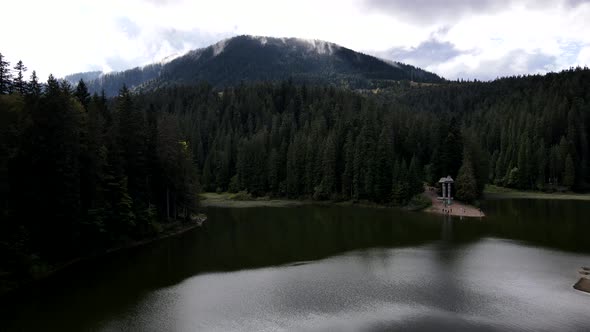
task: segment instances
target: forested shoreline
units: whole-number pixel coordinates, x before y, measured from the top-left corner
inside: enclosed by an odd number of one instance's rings
[[[422,189],[422,181],[433,184],[442,176],[450,175],[459,180],[457,197],[468,201],[479,198],[486,183],[527,190],[586,192],[589,188],[588,149],[588,128],[590,117],[590,70],[578,68],[557,73],[500,79],[492,82],[455,82],[434,86],[413,86],[403,83],[390,90],[357,92],[329,87],[297,85],[291,83],[244,85],[219,91],[204,84],[198,87],[173,87],[138,96],[139,102],[179,115],[181,131],[193,142],[195,159],[200,171],[203,191],[247,191],[255,195],[339,200],[366,199],[382,203],[402,205]]]
[[[149,109],[139,109],[127,88],[121,89],[119,96],[111,100],[95,94],[90,96],[82,80],[75,88],[50,76],[46,83],[40,83],[34,71],[29,81],[23,78],[26,68],[19,61],[14,79],[10,78],[7,63],[3,58],[0,76],[0,203],[2,207],[0,231],[0,279],[16,282],[50,270],[51,266],[134,241],[155,236],[162,231],[166,223],[190,218],[197,205],[198,181],[190,144],[181,136],[176,115]]]
[[[40,83],[34,72],[28,81],[21,61],[11,71],[7,61],[0,57],[0,202],[2,209],[0,252],[3,274],[26,276],[33,266],[61,261],[132,239],[141,239],[159,233],[162,223],[187,218],[195,211],[198,191],[246,192],[250,195],[322,200],[369,200],[380,204],[404,206],[423,191],[424,183],[435,184],[440,177],[449,175],[456,179],[456,198],[467,201],[478,200],[486,183],[527,190],[588,192],[590,180],[588,137],[590,122],[590,70],[578,68],[552,74],[505,78],[489,82],[447,82],[436,85],[418,85],[401,82],[387,89],[358,91],[330,86],[311,86],[288,82],[247,84],[217,90],[206,83],[195,86],[174,86],[136,95],[123,86],[117,97],[109,99],[97,94],[90,96],[82,79],[76,87],[50,76],[47,83]]]

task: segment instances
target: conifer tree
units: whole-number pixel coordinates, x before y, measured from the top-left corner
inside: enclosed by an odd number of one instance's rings
[[[565,162],[563,180],[563,184],[567,187],[571,189],[574,186],[575,182],[575,168],[573,160],[573,159],[570,153],[566,157]]]
[[[537,170],[536,186],[538,190],[543,190],[545,186],[547,158],[546,154],[546,150],[542,141],[538,144],[537,151],[536,150]]]
[[[298,157],[297,156],[296,141],[289,144],[287,155],[287,168],[286,172],[287,176],[286,179],[287,193],[289,197],[298,197],[300,194],[299,173],[299,169],[297,161]]]
[[[408,171],[408,177],[409,197],[410,198],[414,196],[423,192],[424,188],[422,179],[421,172],[422,167],[416,156],[413,156],[410,163]]]
[[[115,151],[108,151],[107,157],[104,166],[102,183],[101,184],[105,201],[104,205],[105,221],[105,226],[110,236],[110,241],[116,241],[124,237],[132,234],[136,219],[134,212],[133,200],[129,194],[127,187],[127,178],[123,173],[120,158]]]
[[[20,59],[15,66],[14,69],[17,72],[13,82],[13,90],[18,93],[22,95],[24,95],[27,91],[27,84],[25,80],[24,79],[24,74],[27,70],[27,66],[26,68],[23,63]]]
[[[136,204],[138,209],[144,209],[145,207],[143,203],[148,195],[147,188],[146,159],[146,145],[147,141],[146,137],[147,131],[145,123],[145,118],[142,112],[137,109],[132,99],[130,91],[124,86],[121,90],[117,99],[116,108],[117,145],[119,146],[121,155],[124,172],[127,177],[127,184],[130,196],[139,204]]]
[[[391,200],[394,205],[400,205],[402,202],[404,197],[403,192],[403,188],[401,182],[401,166],[399,160],[396,160],[392,169],[392,181],[391,196]]]
[[[526,141],[522,141],[519,148],[518,153],[518,160],[517,164],[518,170],[518,184],[517,186],[521,189],[529,189],[529,182],[528,163],[529,153],[527,150],[527,146]]]
[[[47,96],[57,96],[60,92],[60,88],[58,80],[51,74],[50,74],[47,81],[45,90],[43,91],[46,97]]]
[[[12,84],[13,85],[13,89],[14,91],[23,95],[27,92],[27,83],[24,79],[24,74],[27,70],[27,69],[21,60],[19,60],[14,67],[14,70],[16,70],[16,76]]]
[[[0,95],[2,94],[6,94],[10,93],[11,89],[11,81],[12,75],[10,71],[10,64],[9,62],[5,60],[4,56],[0,52]]]
[[[385,202],[389,200],[392,185],[391,178],[392,170],[394,161],[393,160],[394,151],[392,130],[390,128],[384,127],[380,134],[377,146],[376,176],[375,193],[376,198],[378,201]]]
[[[476,180],[474,174],[473,167],[469,156],[465,155],[463,159],[463,163],[459,171],[457,178],[455,182],[456,190],[456,198],[463,201],[467,202],[471,202],[477,198],[477,185]]]
[[[322,162],[322,166],[323,176],[321,182],[321,188],[322,192],[326,195],[335,192],[336,184],[336,144],[333,133],[330,133],[327,138],[324,146]]]
[[[269,155],[268,162],[268,171],[269,169],[268,178],[269,188],[271,192],[276,194],[279,190],[280,174],[280,165],[278,153],[276,148],[272,148],[272,149]]]
[[[87,109],[90,102],[90,93],[89,93],[86,85],[82,78],[76,87],[76,89],[74,95],[83,106],[86,110]]]
[[[38,78],[36,74],[36,71],[33,71],[30,78],[30,81],[27,86],[27,91],[28,95],[30,95],[36,98],[38,98],[41,94],[41,87],[38,81]]]
[[[348,132],[345,141],[344,148],[344,170],[343,170],[341,183],[342,185],[341,192],[345,198],[351,198],[353,194],[353,186],[354,160],[354,150],[355,152],[354,143],[354,139],[351,132]]]
[[[440,168],[440,174],[445,174],[453,176],[455,177],[461,165],[460,159],[462,161],[463,143],[461,133],[456,122],[456,119],[453,118],[448,121],[450,121],[450,125],[446,134],[443,138],[440,155],[440,160],[435,162]]]
[[[392,182],[392,203],[395,205],[404,205],[408,202],[411,197],[411,190],[409,180],[409,174],[408,167],[406,162],[403,158],[400,163],[399,159],[395,164],[393,171]]]

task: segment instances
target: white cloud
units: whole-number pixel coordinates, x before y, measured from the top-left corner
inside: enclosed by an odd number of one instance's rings
[[[590,46],[588,46],[583,48],[582,48],[578,55],[577,60],[576,62],[581,66],[585,66],[590,67]]]
[[[3,12],[12,14],[3,16],[0,25],[1,31],[19,31],[1,35],[0,51],[13,63],[20,59],[31,69],[36,69],[42,78],[51,72],[58,76],[94,69],[117,70],[158,61],[169,55],[208,45],[226,37],[242,34],[327,40],[357,50],[382,54],[390,48],[412,49],[434,38],[439,42],[454,46],[457,54],[441,62],[439,57],[429,65],[427,55],[413,55],[427,68],[452,79],[460,75],[488,79],[497,70],[499,75],[524,73],[529,70],[542,71],[562,69],[588,60],[590,43],[590,22],[590,4],[586,1],[530,1],[486,0],[484,5],[474,6],[463,0],[446,1],[445,15],[438,17],[436,7],[423,16],[431,19],[418,19],[426,9],[417,5],[432,3],[427,0],[416,1],[413,8],[404,5],[405,12],[396,11],[394,7],[379,7],[379,2],[369,9],[367,0],[323,1],[306,0],[294,1],[254,0],[250,1],[128,0],[81,1],[67,0],[44,1],[20,0],[3,3]],[[537,61],[553,61],[543,65]]]
[[[590,45],[590,35],[581,32],[590,30],[590,4],[582,3],[577,6],[571,6],[564,2],[556,1],[542,5],[531,6],[529,2],[511,2],[503,9],[488,13],[484,11],[463,17],[443,32],[436,34],[436,42],[440,45],[448,44],[459,54],[443,63],[433,62],[428,66],[428,54],[420,58],[420,64],[426,68],[451,79],[464,78],[492,79],[499,76],[556,71],[577,65],[581,60],[578,53],[583,45]],[[422,44],[415,44],[411,47],[419,49]],[[410,57],[407,62],[413,62]]]

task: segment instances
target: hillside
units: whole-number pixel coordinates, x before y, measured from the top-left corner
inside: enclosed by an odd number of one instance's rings
[[[291,79],[295,82],[314,84],[327,84],[335,86],[355,88],[371,88],[386,85],[392,81],[409,80],[431,83],[444,80],[437,75],[409,65],[393,62],[387,62],[372,56],[366,55],[332,43],[315,40],[306,40],[294,38],[279,38],[244,36],[239,36],[221,41],[208,47],[191,51],[184,55],[166,63],[157,63],[120,72],[106,74],[88,82],[90,92],[97,92],[104,89],[107,96],[114,96],[124,84],[132,89],[151,90],[156,88],[180,84],[190,85],[205,81],[215,87],[235,86],[243,82],[278,81]],[[85,73],[69,75],[70,81],[76,83]]]

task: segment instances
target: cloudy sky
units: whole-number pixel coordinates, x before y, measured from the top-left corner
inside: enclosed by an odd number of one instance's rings
[[[450,79],[461,78],[493,79],[499,76],[554,71],[577,65],[590,65],[590,0],[412,0],[341,0],[337,1],[299,0],[295,1],[261,0],[238,1],[220,0],[210,1],[168,0],[8,0],[3,3],[0,24],[0,52],[13,63],[20,59],[31,69],[36,69],[42,78],[51,73],[59,77],[74,72],[94,70],[108,71],[125,69],[158,61],[170,55],[209,45],[221,39],[241,34],[318,39],[334,42],[355,50],[422,67]]]

